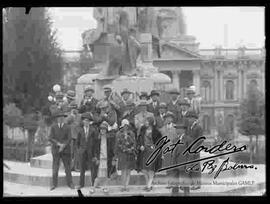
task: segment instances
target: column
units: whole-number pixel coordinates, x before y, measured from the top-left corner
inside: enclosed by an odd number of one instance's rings
[[[173,87],[177,89],[178,91],[179,89],[179,71],[172,71],[173,85]]]
[[[217,69],[214,69],[214,85],[216,86],[213,87],[214,91],[214,100],[216,103],[219,99],[218,98],[218,73]]]
[[[193,70],[193,83],[195,86],[196,90],[196,94],[200,94],[200,70]]]
[[[238,100],[240,101],[242,98],[242,75],[241,77],[242,73],[241,74],[242,70],[240,69],[238,69]]]
[[[219,72],[220,74],[219,73],[220,77],[220,80],[219,78],[220,81],[219,80],[220,83],[219,89],[220,95],[220,101],[223,101],[224,100],[224,96],[223,95],[224,91],[222,90],[224,90],[223,77],[223,72],[220,68]]]
[[[152,59],[152,38],[151,34],[147,33],[142,33],[140,36],[141,49],[142,61],[147,62],[151,61]]]
[[[247,84],[246,75],[246,70],[244,70],[243,73],[243,98],[246,98],[246,93],[247,89],[246,91],[247,88]]]

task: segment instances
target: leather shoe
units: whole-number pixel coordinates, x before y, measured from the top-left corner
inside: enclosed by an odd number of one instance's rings
[[[57,186],[52,186],[50,189],[50,191],[54,190],[56,187]]]

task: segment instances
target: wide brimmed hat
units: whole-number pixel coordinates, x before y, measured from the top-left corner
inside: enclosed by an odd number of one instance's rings
[[[139,106],[147,106],[148,104],[146,100],[141,100],[138,105]]]
[[[57,99],[63,99],[64,95],[62,92],[56,92],[55,97]]]
[[[172,125],[175,127],[173,128],[179,129],[183,129],[187,127],[184,123],[182,123],[178,124],[180,123]]]
[[[93,118],[91,113],[90,112],[86,112],[82,114],[81,117],[82,120],[87,119],[91,121],[93,121]]]
[[[179,101],[178,104],[178,105],[182,106],[181,105],[183,106],[184,105],[190,106],[190,103],[185,99],[183,99]]]
[[[57,111],[53,114],[54,119],[55,118],[62,117],[67,117],[67,114],[64,112],[59,110]]]
[[[125,87],[121,93],[121,96],[126,93],[131,94],[133,92],[131,92],[126,88]]]
[[[160,95],[159,92],[158,92],[154,90],[152,90],[150,94],[150,98],[151,97],[155,95],[159,96]]]
[[[105,121],[103,121],[100,125],[100,129],[104,129],[108,130],[109,124]]]
[[[91,86],[87,86],[84,90],[84,92],[92,91],[94,94],[94,88]]]
[[[71,101],[73,102],[70,102],[69,107],[73,109],[77,109],[78,107],[78,106],[75,101]]]
[[[191,86],[186,89],[186,93],[189,94],[195,94],[195,86],[193,85]]]
[[[142,99],[142,97],[147,97],[145,98],[149,99],[149,96],[147,92],[141,92],[141,96],[140,94],[139,98]]]
[[[66,97],[70,99],[73,99],[74,100],[76,95],[75,91],[71,90],[68,90],[67,92],[67,96]]]
[[[185,117],[190,118],[194,118],[198,119],[198,114],[197,116],[196,112],[191,110],[192,111],[188,111],[185,116]]]
[[[112,90],[111,86],[107,85],[106,84],[103,88],[104,91],[112,91]]]
[[[126,106],[134,106],[135,104],[133,100],[132,99],[128,99],[126,102]]]
[[[121,122],[121,124],[120,128],[122,128],[126,125],[130,125],[130,123],[127,119],[123,119]]]
[[[168,93],[171,94],[175,94],[179,95],[180,94],[178,90],[175,88],[173,88],[169,90]]]
[[[167,104],[164,102],[163,102],[159,104],[159,109],[163,109],[161,108],[166,109],[167,109]]]
[[[168,111],[168,113],[167,111],[164,117],[164,118],[171,117],[174,119],[174,114],[172,112]]]

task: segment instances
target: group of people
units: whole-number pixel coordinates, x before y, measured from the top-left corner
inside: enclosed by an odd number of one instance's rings
[[[80,172],[80,183],[79,188],[83,188],[85,184],[85,174],[86,170],[91,170],[91,186],[90,193],[94,193],[96,187],[99,187],[99,178],[113,179],[117,174],[117,170],[121,171],[122,182],[123,186],[121,191],[129,191],[128,187],[132,169],[144,174],[146,181],[145,191],[151,191],[153,187],[153,180],[156,172],[161,168],[199,158],[199,154],[185,155],[180,153],[197,138],[202,135],[202,129],[198,121],[200,110],[200,106],[195,96],[195,92],[192,87],[187,90],[187,97],[180,99],[180,93],[175,89],[168,91],[171,97],[169,103],[160,102],[160,95],[158,91],[152,90],[150,94],[142,91],[138,104],[132,97],[132,92],[125,88],[121,93],[121,98],[117,100],[113,96],[113,89],[109,86],[103,87],[105,97],[98,101],[94,96],[95,91],[93,87],[89,86],[84,89],[84,97],[78,106],[75,102],[75,91],[68,91],[66,98],[69,100],[63,101],[63,95],[60,91],[55,94],[55,99],[49,108],[52,116],[53,122],[50,133],[49,140],[52,144],[53,166],[53,185],[51,191],[57,187],[57,181],[60,159],[62,160],[65,168],[67,183],[70,188],[74,188],[71,172],[72,170]],[[174,179],[187,179],[192,182],[187,185],[168,183],[168,188],[172,188],[172,192],[177,192],[180,188],[186,192],[190,189],[196,189],[200,188],[200,171],[194,172],[186,172],[184,167],[179,167],[167,171],[167,177]],[[179,145],[173,153],[164,154],[160,152],[151,164],[146,163],[164,135],[172,142],[176,142],[180,138],[184,145]],[[103,187],[104,194],[108,192],[106,183]]]

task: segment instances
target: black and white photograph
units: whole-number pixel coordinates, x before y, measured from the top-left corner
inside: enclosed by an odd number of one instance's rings
[[[2,7],[2,20],[3,36],[2,40],[3,144],[3,197],[122,197],[139,196],[152,197],[167,196],[171,197],[226,196],[264,196],[266,192],[265,75],[266,50],[265,45],[265,6],[235,6],[123,7]]]

